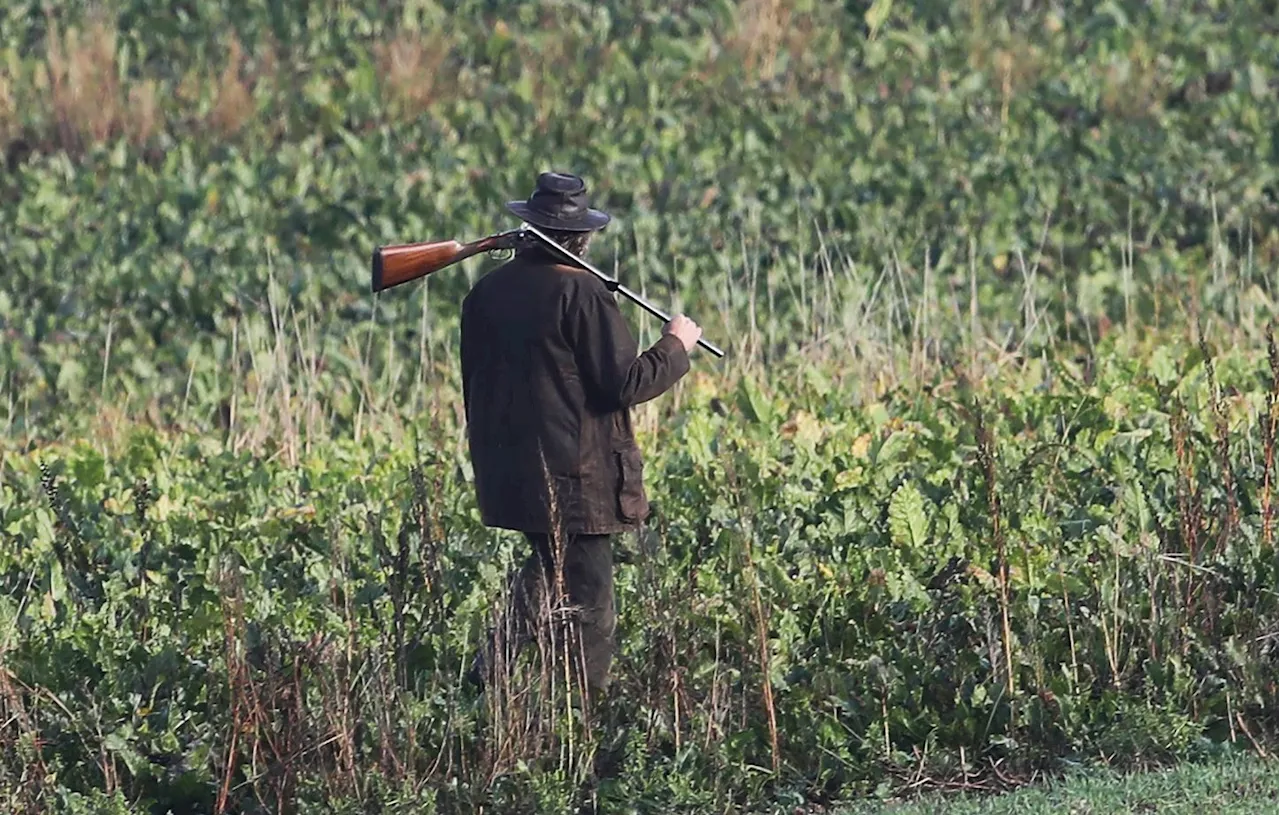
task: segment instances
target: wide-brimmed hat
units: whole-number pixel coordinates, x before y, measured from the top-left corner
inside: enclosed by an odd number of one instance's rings
[[[561,231],[592,231],[600,229],[611,220],[611,216],[588,205],[585,181],[577,175],[555,172],[544,172],[538,176],[535,190],[526,201],[510,201],[505,205],[513,213],[534,226]]]

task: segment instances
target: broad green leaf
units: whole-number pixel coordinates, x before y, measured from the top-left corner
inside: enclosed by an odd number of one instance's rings
[[[928,520],[925,513],[925,498],[911,482],[905,482],[896,489],[891,498],[888,512],[889,526],[892,539],[897,546],[908,548],[920,547],[926,543]]]
[[[873,40],[876,36],[879,29],[888,18],[893,6],[893,0],[874,0],[865,13],[864,20],[869,30],[868,36]]]

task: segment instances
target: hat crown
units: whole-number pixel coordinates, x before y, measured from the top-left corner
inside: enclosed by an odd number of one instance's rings
[[[572,174],[556,172],[543,172],[537,179],[537,190],[563,195],[573,195],[585,192],[585,181],[580,177]]]

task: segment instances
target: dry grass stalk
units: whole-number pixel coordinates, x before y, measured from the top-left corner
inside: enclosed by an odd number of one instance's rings
[[[569,77],[582,75],[583,63],[578,62],[578,54],[585,50],[586,43],[576,33],[555,31],[520,40],[518,48],[521,77],[516,83],[522,82],[527,74],[535,123],[541,132],[545,132],[555,111],[562,109],[567,95],[564,89],[564,80]],[[544,32],[553,24],[548,21],[543,21]]]
[[[792,12],[785,0],[747,0],[736,9],[733,31],[727,43],[729,52],[741,61],[741,67],[747,77],[757,81],[771,79],[775,74],[779,55],[785,41],[790,42],[793,35],[788,33],[792,26]]]
[[[36,92],[31,96],[47,106],[47,119],[52,144],[74,153],[81,153],[96,145],[123,137],[135,146],[144,146],[163,127],[159,82],[151,78],[144,78],[129,86],[121,78],[118,56],[118,33],[113,23],[105,17],[95,16],[84,30],[73,27],[61,35],[55,22],[51,22],[46,39],[46,57],[27,83],[14,64],[0,78],[0,147],[18,135],[17,99],[19,90],[26,83]]]
[[[1226,498],[1225,506],[1221,507],[1217,546],[1221,549],[1227,545],[1239,527],[1239,508],[1237,504],[1235,479],[1230,452],[1230,435],[1226,404],[1219,385],[1213,356],[1206,341],[1202,338],[1200,344],[1210,391],[1210,402],[1213,413],[1215,449],[1218,455],[1222,484]]]
[[[376,43],[375,48],[379,81],[389,103],[400,116],[411,118],[427,111],[436,99],[440,67],[450,51],[442,37],[437,35],[426,38],[406,32],[399,32],[389,43]]]
[[[242,653],[243,631],[242,599],[239,593],[239,585],[235,574],[225,569],[219,577],[225,595],[222,604],[224,631],[224,645],[227,668],[228,691],[230,696],[231,722],[229,740],[226,749],[214,812],[219,815],[227,810],[232,789],[232,782],[239,765],[237,754],[239,734],[246,729],[245,703],[246,669]]]
[[[787,73],[788,80],[787,93],[796,93],[838,86],[838,76],[844,73],[840,44],[841,30],[836,28],[823,31],[812,15],[804,15],[796,18],[785,36],[785,49],[790,58]]]
[[[52,20],[47,35],[45,60],[26,78],[14,62],[0,72],[0,150],[20,135],[19,101],[25,88],[46,107],[47,139],[52,145],[76,154],[121,137],[137,148],[145,145],[170,124],[161,103],[163,87],[156,77],[122,78],[118,56],[118,32],[110,19],[100,16],[92,18],[84,29],[72,27],[63,34]],[[180,105],[195,109],[211,86],[212,102],[203,122],[225,137],[242,131],[255,115],[254,91],[268,78],[276,76],[278,61],[270,43],[261,50],[252,71],[240,41],[233,35],[229,38],[225,65],[211,76],[193,67],[169,90]]]
[[[0,735],[0,755],[6,756],[5,764],[0,766],[5,772],[15,774],[29,782],[20,787],[20,794],[8,800],[15,813],[33,813],[44,812],[52,792],[49,788],[52,776],[44,760],[45,743],[27,702],[32,690],[0,662]]]
[[[997,482],[996,462],[997,452],[993,430],[987,420],[983,406],[976,402],[974,406],[979,463],[984,479],[987,502],[988,517],[991,524],[992,535],[995,541],[998,566],[997,583],[999,590],[999,601],[1001,616],[1001,638],[1003,649],[1006,688],[1011,698],[1015,692],[1014,675],[1012,663],[1012,636],[1009,609],[1009,566],[1004,531],[1001,525],[1002,510]]]
[[[56,23],[51,23],[47,37],[46,77],[60,144],[67,149],[82,150],[92,143],[100,143],[118,134],[122,127],[121,94],[116,57],[117,31],[101,19],[93,19],[85,33],[72,27],[63,38],[59,36]]]
[[[1042,73],[1045,60],[1040,48],[1018,41],[1007,44],[993,47],[988,42],[978,42],[970,46],[970,66],[976,71],[989,71],[1000,89],[1001,101],[1000,115],[1002,126],[1007,124],[1010,106],[1018,94],[1032,87]]]
[[[1275,386],[1280,385],[1280,356],[1277,351],[1276,335],[1272,333],[1267,337],[1268,349],[1268,357],[1272,374],[1272,388],[1267,392],[1265,421],[1262,431],[1263,461],[1262,518],[1264,548],[1269,551],[1274,541],[1275,504],[1273,499],[1274,487],[1274,474],[1277,446],[1277,426],[1280,421],[1280,413]]]
[[[756,541],[753,520],[749,507],[739,501],[737,508],[741,514],[743,529],[741,537],[743,556],[745,567],[743,580],[750,585],[755,638],[755,657],[758,661],[760,673],[760,691],[766,714],[769,733],[772,771],[778,772],[781,760],[780,741],[774,693],[771,677],[771,665],[768,633],[770,628],[768,610],[760,592],[760,580],[751,550]],[[735,496],[740,498],[743,492],[736,470],[731,462],[726,462],[725,469],[726,482]],[[745,727],[747,697],[742,696],[743,718],[739,727]]]
[[[209,123],[222,135],[233,135],[239,132],[252,117],[254,110],[253,95],[242,74],[245,64],[244,49],[233,33],[229,39],[226,63],[216,83],[214,100],[208,116]]]
[[[1140,118],[1151,114],[1167,93],[1167,82],[1161,80],[1162,72],[1149,48],[1145,42],[1137,41],[1130,49],[1126,56],[1112,61],[1105,69],[1100,69],[1099,81],[1102,86],[1101,106],[1107,113],[1125,117]]]
[[[4,152],[10,143],[14,141],[19,133],[20,125],[14,87],[14,77],[10,71],[5,70],[0,73],[0,153]]]
[[[147,79],[130,88],[128,99],[129,120],[131,125],[128,140],[135,146],[146,145],[156,133],[161,113],[159,107],[159,89],[157,81],[153,79]]]

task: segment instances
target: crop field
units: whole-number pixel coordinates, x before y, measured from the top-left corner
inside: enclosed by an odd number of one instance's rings
[[[954,811],[1217,811],[1228,802],[1275,800],[1279,687],[1277,512],[1278,17],[1270,3],[826,2],[819,0],[232,3],[190,0],[161,13],[141,0],[13,1],[0,10],[0,812],[22,813],[836,813]],[[692,316],[727,356],[694,352],[689,376],[633,413],[654,513],[639,534],[616,539],[617,653],[609,697],[588,706],[566,684],[553,638],[540,638],[508,682],[481,696],[462,680],[526,553],[518,535],[484,528],[476,509],[458,369],[458,311],[470,284],[499,261],[483,256],[373,295],[369,259],[376,245],[482,237],[518,225],[502,210],[548,168],[578,172],[613,220],[588,258],[657,305]],[[642,347],[656,340],[661,324],[627,301],[619,304]],[[1113,775],[1160,770],[1159,778],[1118,793]]]

